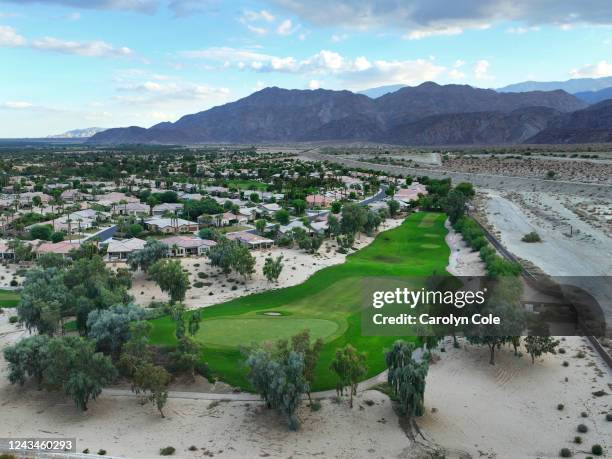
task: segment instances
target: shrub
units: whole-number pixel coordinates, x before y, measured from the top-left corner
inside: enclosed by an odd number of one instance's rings
[[[168,447],[161,448],[160,451],[160,455],[165,456],[173,455],[175,452],[176,451],[174,447],[170,446],[166,446]]]
[[[576,355],[577,358],[583,358],[587,355],[582,351],[579,351]]]
[[[204,279],[208,278],[208,274],[203,272],[198,272],[197,276],[199,277],[197,278]]]
[[[606,413],[606,420],[610,422],[612,422],[612,413],[608,413],[607,415]]]
[[[524,235],[521,240],[528,243],[541,242],[541,238],[537,232],[533,231]]]
[[[107,451],[103,449],[100,449],[97,454],[103,456],[107,454]]]
[[[318,401],[313,401],[310,405],[310,409],[315,412],[320,410],[322,406],[320,402]]]
[[[591,453],[597,456],[601,456],[603,453],[603,449],[601,445],[597,444],[594,444],[591,449]]]
[[[17,323],[19,319],[18,316],[12,316],[10,317],[9,318],[9,323],[13,324]]]
[[[202,288],[204,285],[204,283],[199,281],[196,281],[193,285],[193,287],[198,288]]]
[[[237,286],[235,285],[234,284],[231,288],[232,292],[233,291],[237,290]]]
[[[18,286],[18,281],[16,279],[12,279],[10,282],[10,286],[14,287]]]
[[[562,364],[562,366],[567,367],[569,366],[569,362],[568,361],[564,361]]]
[[[195,445],[191,445],[188,449],[190,451],[197,451],[197,447]]]
[[[561,403],[557,405],[557,409],[560,411],[562,411],[564,408],[564,404],[561,404]]]
[[[582,442],[582,437],[580,436],[575,436],[574,439],[574,443],[579,444],[583,443]]]
[[[586,418],[588,417],[588,413],[583,411],[582,413],[581,411],[581,417]]]
[[[0,459],[16,459],[16,456],[15,456],[11,454],[0,454]]]
[[[567,351],[563,348],[560,348],[556,351],[560,354],[565,354],[566,352]]]
[[[569,458],[567,457],[572,457],[573,454],[572,453],[570,449],[566,448],[562,448],[560,452],[560,457]]]
[[[579,424],[577,427],[577,431],[581,433],[586,433],[588,432],[588,428],[587,426],[583,424]]]

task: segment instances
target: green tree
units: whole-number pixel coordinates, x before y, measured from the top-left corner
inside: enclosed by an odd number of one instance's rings
[[[442,207],[444,211],[448,216],[451,224],[455,224],[465,213],[465,209],[467,200],[466,196],[461,192],[455,189],[450,191],[447,195],[442,201]]]
[[[340,201],[333,201],[331,205],[331,212],[334,214],[339,214],[341,210],[342,206],[342,202]]]
[[[394,343],[392,348],[385,353],[385,359],[388,370],[388,375],[387,380],[392,392],[397,398],[403,414],[410,416],[422,416],[424,413],[424,400],[425,386],[429,365],[429,354],[425,352],[420,362],[414,359],[413,355],[415,348],[412,344],[399,340]]]
[[[167,256],[168,246],[162,242],[152,238],[149,238],[142,249],[135,251],[128,255],[127,261],[133,271],[140,269],[145,272],[148,272],[149,268],[159,260]]]
[[[128,234],[133,237],[137,237],[142,234],[143,230],[144,231],[142,226],[141,225],[137,223],[132,223],[128,228]]]
[[[266,278],[269,282],[277,282],[278,278],[280,275],[284,266],[282,262],[283,256],[281,255],[276,258],[268,257],[266,259],[263,268],[263,273]]]
[[[88,316],[87,323],[88,337],[96,342],[99,350],[103,350],[110,351],[114,356],[118,356],[124,343],[130,339],[131,325],[133,322],[143,320],[146,315],[146,311],[142,308],[134,304],[123,305],[119,304],[104,310],[97,309],[90,312]]]
[[[33,378],[39,387],[42,383],[44,370],[48,362],[46,357],[45,350],[50,338],[45,335],[35,335],[21,339],[14,345],[5,347],[4,352],[4,357],[8,364],[8,378],[11,384],[18,384],[23,385],[28,378]]]
[[[201,315],[199,311],[193,311],[190,315],[188,325],[188,331],[190,336],[193,336],[199,331],[200,327],[201,319]]]
[[[176,260],[158,260],[149,268],[149,274],[154,281],[160,286],[161,290],[169,294],[171,303],[182,302],[185,298],[185,294],[189,287],[189,281],[188,274],[183,271],[180,261]]]
[[[292,205],[294,209],[296,215],[301,215],[305,212],[307,205],[306,201],[302,199],[295,199],[292,201]]]
[[[357,203],[348,203],[343,206],[341,214],[342,218],[340,224],[342,233],[354,235],[362,231],[367,220],[367,212],[365,208]]]
[[[198,235],[201,239],[217,241],[220,237],[221,236],[219,232],[213,228],[203,228],[199,230]]]
[[[103,387],[109,384],[116,378],[117,372],[110,358],[100,353],[95,351],[95,343],[80,337],[62,337],[51,339],[46,347],[45,353],[48,361],[43,373],[43,383],[45,387],[57,390],[62,390],[73,399],[79,409],[86,411],[89,400],[95,400],[102,391]]]
[[[131,378],[139,365],[152,362],[153,355],[149,348],[149,335],[153,325],[148,321],[138,321],[130,324],[130,339],[122,346],[122,353],[119,360],[119,367],[123,374]]]
[[[335,356],[329,368],[336,374],[338,379],[336,389],[339,396],[344,395],[344,389],[348,388],[350,399],[350,407],[353,408],[353,397],[357,392],[357,388],[359,381],[367,374],[366,358],[366,354],[358,352],[354,347],[349,344],[342,348],[336,349]]]
[[[278,221],[281,225],[285,225],[289,223],[290,215],[288,211],[284,209],[279,209],[281,210],[276,211],[274,215],[277,222]]]
[[[64,275],[56,267],[42,269],[36,268],[29,271],[26,275],[17,310],[19,320],[31,332],[34,328],[41,334],[53,335],[62,327],[61,321],[68,313],[72,298],[64,282]]]
[[[65,233],[60,231],[56,231],[51,234],[51,239],[50,237],[51,242],[56,243],[61,242],[65,240]]]
[[[258,233],[258,234],[263,235],[264,232],[267,224],[266,220],[262,219],[260,219],[255,222],[255,226]]]
[[[250,351],[247,360],[247,365],[249,372],[247,377],[257,393],[259,393],[269,408],[278,409],[287,420],[290,429],[295,430],[299,429],[299,421],[296,414],[301,403],[303,394],[309,392],[309,386],[304,374],[304,360],[303,355],[292,350],[283,355],[278,353],[274,356],[270,351],[257,347]]]
[[[135,369],[132,381],[132,389],[135,393],[139,394],[143,393],[145,400],[154,403],[162,418],[165,417],[163,410],[168,398],[168,387],[171,380],[171,376],[163,367],[154,365],[151,363],[144,363]]]
[[[398,201],[392,199],[388,201],[387,200],[387,204],[389,211],[390,216],[393,217],[396,215],[400,208],[400,205]]]
[[[314,382],[316,366],[319,360],[321,350],[323,346],[323,340],[320,338],[311,343],[310,330],[303,330],[303,331],[291,337],[291,350],[302,355],[304,362],[304,377],[308,383],[308,388],[307,393],[309,400],[309,402],[312,406],[312,402],[310,389]],[[280,340],[277,344],[278,349],[282,352],[284,349],[288,349],[285,340]]]
[[[539,357],[546,353],[556,353],[556,349],[560,342],[552,337],[548,336],[526,336],[524,339],[524,344],[527,352],[531,357],[533,365],[535,362],[535,358]]]
[[[235,244],[232,255],[232,267],[240,274],[246,278],[250,278],[253,272],[256,261],[250,252],[248,248],[243,246],[239,244]]]
[[[51,225],[33,225],[30,230],[30,239],[38,239],[47,241],[50,240],[53,233],[53,229]]]
[[[171,355],[174,364],[179,371],[183,371],[189,374],[195,382],[195,374],[201,358],[202,352],[202,346],[199,342],[192,338],[187,336],[183,336],[178,339],[178,343],[175,351]]]

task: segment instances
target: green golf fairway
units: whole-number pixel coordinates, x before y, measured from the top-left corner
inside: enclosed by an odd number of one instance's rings
[[[259,293],[201,309],[202,324],[196,337],[203,345],[203,360],[207,363],[212,374],[232,385],[248,390],[249,386],[246,376],[245,358],[240,349],[253,343],[260,343],[289,337],[304,329],[309,329],[313,338],[322,338],[325,342],[317,367],[313,391],[335,388],[336,378],[329,368],[336,349],[349,343],[367,354],[368,378],[385,369],[383,352],[398,338],[361,336],[362,285],[367,277],[396,276],[415,277],[415,288],[423,287],[428,276],[445,274],[450,252],[444,240],[447,231],[444,225],[446,215],[422,212],[410,215],[399,227],[380,233],[370,245],[348,256],[345,263],[320,270],[300,285]],[[175,325],[169,316],[152,320],[151,344],[176,346]]]

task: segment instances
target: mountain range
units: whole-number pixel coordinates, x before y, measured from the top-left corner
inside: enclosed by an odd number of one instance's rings
[[[105,130],[104,128],[94,127],[89,127],[91,128],[77,129],[71,130],[57,135],[53,135],[47,136],[47,138],[54,139],[82,139],[91,137],[96,134]]]
[[[497,89],[500,92],[519,92],[534,91],[538,90],[542,91],[563,90],[571,94],[583,93],[584,92],[598,91],[603,89],[612,87],[612,76],[608,77],[590,78],[577,78],[564,81],[552,81],[548,82],[528,81],[513,84]]]
[[[415,87],[405,87],[374,99],[348,91],[316,90],[288,90],[275,87],[266,88],[237,101],[194,114],[184,116],[174,123],[164,122],[147,129],[137,126],[109,129],[94,135],[89,142],[106,144],[135,143],[244,143],[327,141],[367,141],[413,145],[479,144],[519,143],[527,142],[553,125],[558,131],[549,131],[549,135],[566,129],[567,115],[583,110],[584,114],[578,115],[583,121],[596,114],[587,110],[588,104],[563,90],[547,91],[511,92],[505,93],[463,85],[439,85],[430,81]]]

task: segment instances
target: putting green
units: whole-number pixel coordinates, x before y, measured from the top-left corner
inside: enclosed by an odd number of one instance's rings
[[[428,277],[435,273],[439,276],[445,272],[450,252],[445,242],[447,231],[444,225],[446,218],[444,214],[419,212],[411,215],[399,227],[380,233],[370,245],[348,256],[345,263],[320,270],[303,283],[295,286],[255,294],[201,309],[201,328],[196,337],[203,345],[202,361],[206,362],[212,374],[234,386],[249,390],[249,384],[246,378],[245,357],[240,348],[256,342],[270,341],[289,337],[307,328],[313,338],[322,337],[324,343],[316,369],[313,390],[334,389],[337,380],[329,368],[337,348],[350,344],[367,355],[368,378],[385,369],[384,352],[398,337],[371,337],[361,335],[361,312],[364,283],[370,277],[398,276],[409,277],[416,288],[424,287]],[[152,344],[176,346],[175,323],[166,316],[152,320],[153,328],[150,337]],[[278,314],[270,317],[265,312],[273,312]]]
[[[267,341],[281,339],[287,339],[305,329],[309,329],[313,339],[329,337],[339,330],[339,325],[335,322],[330,320],[311,318],[299,318],[283,316],[260,316],[248,318],[236,317],[219,318],[203,321],[199,330],[195,337],[201,342],[206,345],[224,347],[248,346],[254,343],[260,344]]]

